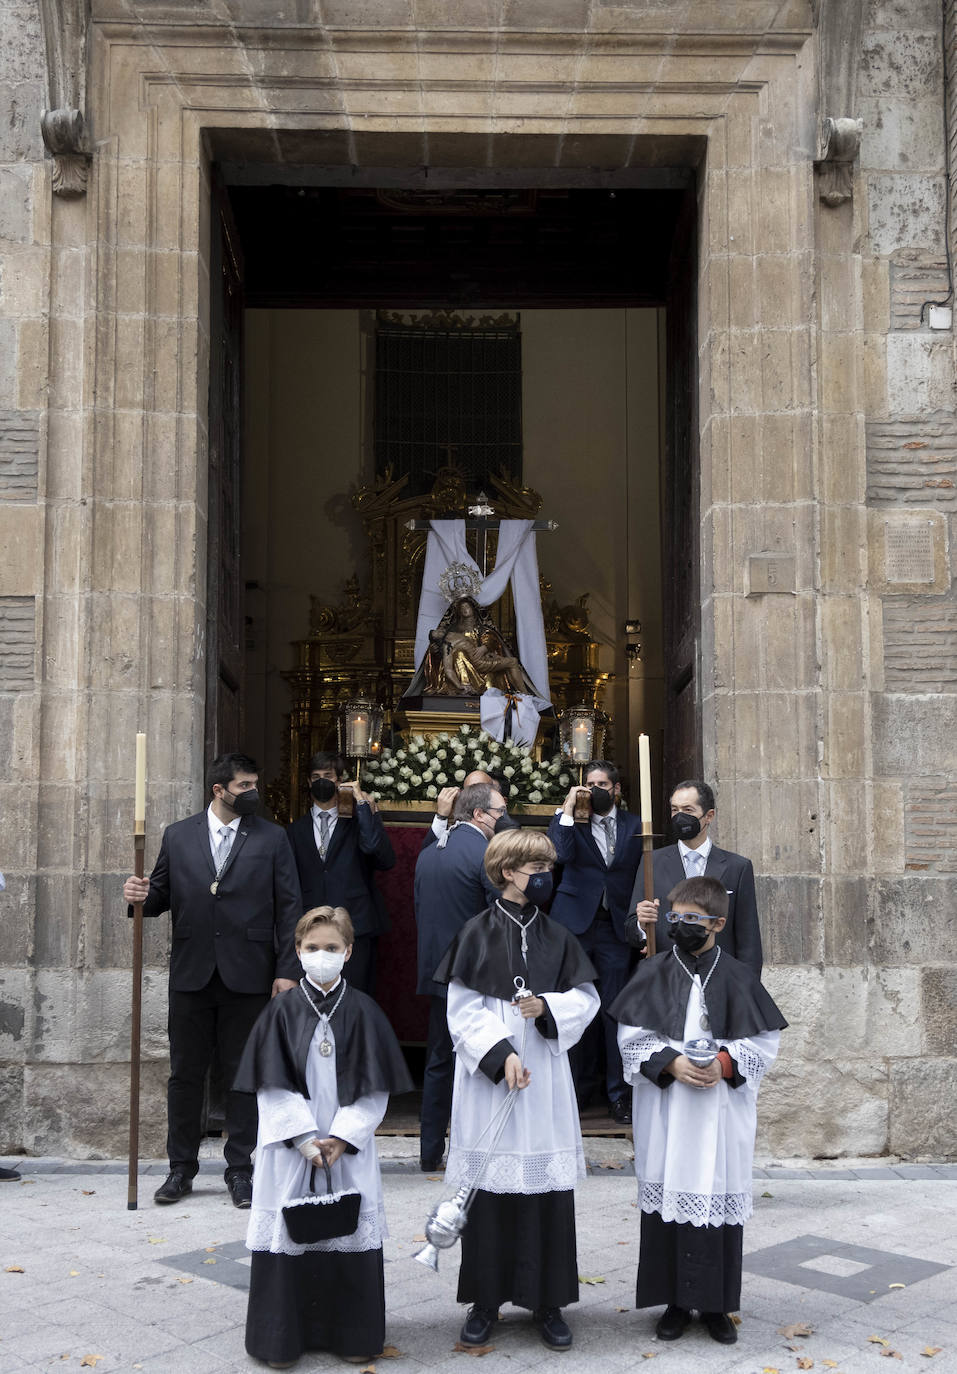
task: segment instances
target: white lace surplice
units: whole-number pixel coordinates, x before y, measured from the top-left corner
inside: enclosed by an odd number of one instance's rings
[[[570,1190],[585,1173],[578,1109],[567,1054],[599,1009],[600,1001],[592,984],[586,984],[563,993],[540,994],[549,1007],[559,1032],[558,1039],[545,1039],[529,1020],[523,1061],[532,1076],[528,1088],[520,1091],[501,1139],[479,1187],[488,1192],[534,1194]],[[456,1055],[453,1100],[446,1183],[456,1187],[474,1180],[495,1133],[485,1129],[508,1093],[504,1081],[494,1085],[478,1067],[486,1053],[507,1037],[520,1054],[524,1022],[512,1004],[475,992],[454,978],[448,989],[448,1023]]]
[[[259,1121],[252,1204],[245,1245],[251,1250],[298,1256],[307,1250],[353,1252],[378,1249],[387,1233],[378,1158],[373,1134],[383,1118],[388,1104],[388,1093],[369,1094],[345,1108],[338,1105],[335,1054],[324,1059],[317,1050],[323,1034],[320,1022],[314,1034],[306,1063],[306,1080],[310,1095],[308,1100],[297,1093],[275,1088],[261,1089],[257,1094]],[[309,1130],[320,1138],[336,1135],[358,1148],[358,1154],[345,1153],[331,1169],[333,1190],[356,1188],[361,1198],[359,1221],[355,1234],[305,1246],[294,1243],[288,1235],[281,1208],[309,1192],[310,1165],[296,1148],[287,1148],[284,1141]],[[325,1175],[320,1163],[316,1168],[315,1191],[325,1191]],[[334,1031],[331,1026],[327,1037],[334,1043]]]
[[[681,1052],[683,1043],[662,1038],[645,1028],[619,1025],[618,1034],[625,1079],[633,1085],[635,1167],[641,1211],[659,1213],[663,1221],[707,1225],[743,1224],[752,1214],[752,1173],[758,1087],[777,1054],[779,1031],[767,1031],[746,1039],[722,1041],[746,1082],[734,1089],[724,1079],[705,1091],[676,1081],[661,1089],[640,1073],[642,1063],[667,1046]],[[703,1009],[700,979],[697,974],[689,996],[685,1027],[685,1040],[702,1035],[699,1019]]]

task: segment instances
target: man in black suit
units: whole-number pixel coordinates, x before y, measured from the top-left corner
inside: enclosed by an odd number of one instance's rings
[[[710,838],[709,829],[715,818],[715,800],[711,787],[699,779],[679,782],[670,799],[671,823],[677,837],[677,843],[655,851],[653,869],[655,899],[644,901],[644,863],[639,866],[632,898],[632,909],[642,927],[655,923],[657,951],[670,949],[669,928],[665,918],[669,892],[686,877],[705,876],[721,882],[728,894],[729,910],[726,924],[717,936],[716,943],[760,976],[763,962],[761,935],[757,911],[754,876],[751,861],[738,854],[718,848]]]
[[[190,1192],[198,1166],[205,1079],[215,1051],[219,1056],[225,1083],[231,1087],[248,1033],[272,994],[295,986],[302,972],[294,948],[294,931],[303,907],[292,853],[282,828],[254,815],[259,803],[257,764],[248,756],[231,752],[214,760],[208,778],[212,799],[208,808],[165,829],[157,862],[149,879],[127,878],[123,894],[128,903],[144,902],[144,916],[157,916],[169,909],[172,919],[168,1026],[171,1068],[168,1084],[168,1150],[170,1174],[153,1196],[157,1204],[175,1203]],[[251,1154],[257,1139],[256,1099],[229,1091],[226,1104],[225,1180],[235,1206],[248,1209],[251,1201]]]
[[[314,806],[286,830],[296,862],[305,910],[324,905],[343,906],[349,913],[355,933],[352,955],[343,973],[350,985],[373,996],[375,983],[376,951],[379,934],[389,929],[384,900],[374,881],[374,871],[392,869],[396,855],[372,800],[361,790],[357,782],[343,782],[345,763],[337,754],[321,752],[310,760],[308,778]],[[353,794],[354,814],[338,815],[338,795],[345,790]]]
[[[498,819],[506,813],[506,799],[492,786],[480,783],[464,787],[454,802],[453,825],[436,842],[423,848],[417,860],[414,882],[414,898],[417,929],[418,976],[417,993],[431,997],[420,1125],[420,1163],[426,1173],[441,1167],[451,1109],[454,1057],[447,1022],[447,986],[432,981],[432,975],[452,940],[466,922],[490,905],[498,895],[484,872],[485,851]]]
[[[621,791],[617,766],[607,760],[593,760],[584,771],[584,785],[591,795],[591,815],[587,821],[575,823],[574,812],[579,786],[572,786],[561,809],[550,822],[548,833],[556,849],[561,878],[549,914],[575,934],[598,973],[598,985],[602,1006],[601,1024],[605,1047],[606,1087],[610,1113],[619,1124],[631,1123],[631,1091],[625,1083],[617,1041],[617,1024],[606,1012],[627,981],[635,955],[625,939],[624,924],[630,910],[630,897],[641,854],[641,819],[617,807]],[[597,1052],[586,1041],[571,1058],[580,1100],[586,1097],[587,1059]]]

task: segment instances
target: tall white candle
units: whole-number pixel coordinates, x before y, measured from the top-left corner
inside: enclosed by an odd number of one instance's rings
[[[134,814],[135,827],[139,831],[145,828],[146,786],[146,734],[139,732],[136,736],[135,791]]]
[[[650,825],[652,821],[652,804],[650,758],[650,742],[647,734],[640,734],[638,743],[639,763],[640,809],[642,822]]]

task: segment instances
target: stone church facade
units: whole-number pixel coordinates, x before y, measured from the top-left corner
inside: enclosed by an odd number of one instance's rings
[[[255,0],[0,0],[0,716],[4,893],[0,900],[0,1151],[119,1154],[124,1149],[129,1056],[130,936],[119,888],[131,862],[134,733],[149,734],[149,863],[162,825],[203,805],[210,465],[211,209],[219,163],[271,165],[336,182],[382,170],[413,187],[434,167],[452,184],[560,184],[565,173],[603,186],[680,167],[695,189],[694,360],[691,397],[697,573],[697,725],[703,774],[716,782],[720,844],[750,855],[758,876],[769,985],[792,1023],[781,1062],[765,1090],[761,1148],[780,1156],[953,1156],[957,1058],[957,616],[953,592],[957,466],[952,257],[957,74],[952,0]],[[166,922],[146,934],[143,1149],[163,1150]]]

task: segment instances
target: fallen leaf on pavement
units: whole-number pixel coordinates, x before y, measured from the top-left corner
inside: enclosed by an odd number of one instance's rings
[[[6,1267],[5,1272],[12,1273],[24,1273],[25,1271],[23,1267],[18,1265],[11,1265]]]
[[[622,1307],[616,1307],[616,1313],[626,1313],[631,1309]]]
[[[427,1238],[425,1234],[417,1234],[412,1237],[413,1242],[426,1242]]]
[[[442,1176],[440,1175],[428,1175],[426,1180],[437,1182],[443,1181]]]
[[[489,1353],[495,1349],[494,1344],[475,1346],[467,1345],[457,1340],[452,1350],[457,1353],[465,1353],[475,1356],[483,1356]]]
[[[74,1270],[69,1270],[69,1276],[72,1277],[79,1276],[80,1271]]]
[[[190,1284],[193,1282],[193,1278],[191,1277],[178,1276],[178,1281],[182,1284]]]
[[[887,1349],[883,1349],[879,1352],[881,1356],[886,1357],[895,1358],[899,1360],[904,1360],[901,1352],[889,1348]]]
[[[775,1367],[765,1366],[763,1369],[762,1374],[780,1374],[780,1371]]]
[[[400,1358],[403,1354],[398,1348],[391,1344],[384,1346],[379,1358]]]
[[[919,1352],[923,1356],[930,1358],[941,1352],[942,1348],[940,1347],[933,1347],[927,1346]]]
[[[86,1196],[90,1196],[95,1195],[95,1190],[81,1190],[82,1195]]]
[[[807,1337],[813,1334],[813,1328],[807,1324],[801,1323],[793,1323],[783,1326],[778,1329],[778,1333],[789,1339],[793,1339],[796,1337]]]
[[[620,1170],[624,1167],[622,1162],[616,1162],[611,1161],[600,1164],[603,1169]]]
[[[736,1327],[741,1325],[742,1320],[739,1314],[733,1313],[734,1314],[729,1314],[729,1318]]]
[[[218,1248],[216,1245],[205,1247],[206,1253],[214,1253]]]
[[[208,1258],[203,1261],[204,1265],[213,1265],[217,1263],[217,1260],[214,1258]]]
[[[649,1352],[643,1352],[642,1358],[647,1359],[652,1359],[657,1357],[658,1352],[654,1351]]]
[[[761,1197],[769,1199],[773,1198],[774,1195],[770,1191],[765,1191],[761,1193]]]
[[[831,1368],[838,1368],[838,1362],[829,1359],[825,1359],[821,1362],[824,1367]]]
[[[797,1359],[796,1364],[798,1369],[806,1370],[814,1368],[814,1360],[809,1357],[802,1357]]]
[[[87,1354],[80,1360],[80,1367],[88,1367],[95,1368],[98,1362],[106,1358],[100,1354]]]
[[[885,1347],[889,1345],[889,1340],[875,1335],[868,1336],[869,1343],[873,1343],[881,1345]]]
[[[892,1283],[888,1285],[889,1289],[905,1289],[906,1285],[902,1283]]]
[[[592,1285],[601,1284],[606,1282],[605,1276],[593,1276],[579,1275],[579,1280],[581,1284]]]
[[[374,1363],[371,1363],[361,1367],[360,1374],[376,1374],[376,1367]]]
[[[797,1352],[803,1349],[803,1345],[798,1344],[793,1342],[788,1342],[785,1346],[786,1349],[793,1352]]]
[[[148,1242],[152,1245],[158,1244],[166,1242],[166,1238],[160,1237],[148,1237]]]

